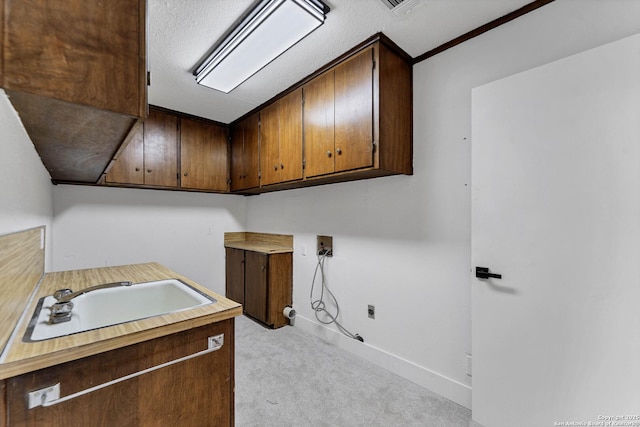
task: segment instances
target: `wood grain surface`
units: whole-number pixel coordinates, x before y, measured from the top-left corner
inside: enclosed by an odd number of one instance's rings
[[[5,348],[8,340],[23,312],[25,306],[44,273],[44,236],[45,226],[40,227],[7,235],[0,236],[0,291],[2,306],[0,313],[0,351]]]
[[[11,342],[7,344],[5,359],[0,365],[0,379],[12,377],[20,374],[74,360],[155,338],[228,319],[242,314],[241,305],[209,290],[187,278],[157,263],[131,265],[49,273],[45,275],[32,300],[26,309],[27,316],[22,319]],[[40,297],[51,295],[55,290],[66,287],[77,290],[102,283],[129,280],[136,283],[165,279],[170,278],[179,279],[206,294],[216,298],[216,303],[180,312],[163,315],[48,340],[36,342],[22,342],[29,320]]]
[[[232,248],[264,253],[268,254],[275,253],[282,253],[293,252],[293,235],[285,235],[265,233],[247,232],[228,232],[224,234],[224,246],[228,248]]]

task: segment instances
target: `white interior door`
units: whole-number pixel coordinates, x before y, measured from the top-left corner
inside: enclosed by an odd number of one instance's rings
[[[473,362],[472,407],[474,420],[485,426],[557,426],[567,422],[606,423],[606,417],[628,415],[633,426],[640,426],[640,34],[479,87],[473,90],[472,171],[472,263],[503,275],[502,279],[472,279],[472,344]]]

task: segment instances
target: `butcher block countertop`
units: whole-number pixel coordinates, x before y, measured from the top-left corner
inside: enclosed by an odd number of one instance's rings
[[[228,299],[157,263],[148,263],[121,266],[47,273],[31,298],[14,332],[9,339],[0,363],[0,380],[47,367],[93,355],[148,340],[236,317],[242,314],[242,308],[240,304]],[[78,290],[98,284],[119,281],[132,281],[133,284],[172,278],[178,279],[207,295],[215,298],[218,302],[187,310],[125,323],[38,342],[23,342],[22,340],[37,303],[41,297],[52,295],[54,291],[63,288]]]

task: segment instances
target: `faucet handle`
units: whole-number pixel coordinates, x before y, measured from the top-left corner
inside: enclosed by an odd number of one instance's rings
[[[53,297],[57,300],[59,300],[65,296],[70,294],[74,292],[72,290],[68,288],[63,288],[65,289],[60,289],[54,292]]]
[[[74,304],[71,302],[61,302],[59,303],[55,303],[49,308],[51,309],[49,323],[54,324],[65,322],[70,320],[72,311]]]

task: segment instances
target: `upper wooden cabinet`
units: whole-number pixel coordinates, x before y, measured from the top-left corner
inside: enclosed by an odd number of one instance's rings
[[[260,109],[260,187],[234,187],[232,182],[231,190],[249,194],[397,174],[412,174],[412,59],[382,34],[378,34],[300,83],[270,104]],[[303,175],[285,175],[288,164],[295,165],[299,154],[297,140],[300,129],[297,120],[283,120],[283,105],[290,109],[292,117],[298,117],[298,112],[292,109],[301,88],[303,97],[302,130]],[[237,150],[236,139],[232,138],[232,151]]]
[[[181,178],[180,187],[187,189],[209,190],[216,191],[228,191],[228,134],[228,127],[197,120],[181,118],[180,123]]]
[[[114,157],[104,179],[104,184],[149,187],[178,188],[188,190],[219,192],[227,192],[229,178],[228,127],[222,124],[158,108],[152,106],[147,119],[136,124],[125,140],[122,147]]]
[[[24,92],[138,117],[145,117],[146,111],[145,0],[111,0],[107,2],[76,0],[53,1],[31,0],[12,1],[4,0],[4,42],[3,46],[4,68],[3,88]]]
[[[174,115],[165,112],[154,110],[150,110],[149,115],[144,123],[144,161],[145,185],[168,187],[177,187],[178,181],[178,118]]]
[[[123,143],[123,148],[119,154],[115,157],[111,166],[106,175],[105,181],[108,183],[113,183],[143,185],[145,176],[144,165],[144,122],[137,122]]]
[[[326,174],[373,166],[374,151],[373,126],[373,91],[374,51],[373,47],[369,47],[304,86],[305,108],[305,143],[306,177],[313,177]]]
[[[298,88],[260,111],[260,185],[266,185],[302,179],[303,173],[302,144],[302,89]]]
[[[145,117],[147,112],[146,59],[146,0],[118,0],[97,2],[80,0],[45,1],[41,0],[0,1],[0,83],[19,115],[45,166],[55,182],[73,182],[96,183],[137,119]]]
[[[178,186],[178,117],[162,111],[151,109],[147,118],[143,123],[136,124],[125,141],[126,145],[114,159],[112,164],[106,175],[105,182],[112,184],[126,184],[165,187],[173,188]]]
[[[255,113],[234,124],[231,129],[231,181],[230,185],[231,191],[236,191],[257,188],[259,184],[259,113]]]

